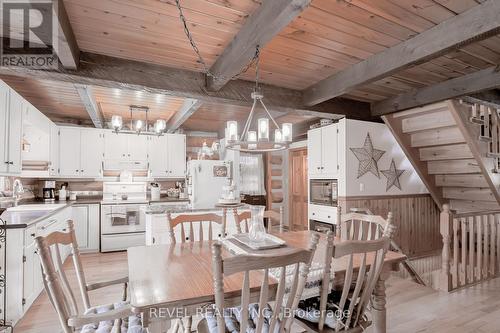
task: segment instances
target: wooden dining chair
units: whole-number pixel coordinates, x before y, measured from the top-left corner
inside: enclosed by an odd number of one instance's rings
[[[325,256],[325,269],[320,290],[319,309],[313,312],[315,316],[313,321],[302,318],[297,318],[296,322],[309,332],[344,332],[353,333],[361,332],[371,325],[365,313],[378,279],[382,271],[385,255],[390,245],[390,231],[377,239],[371,240],[352,240],[339,242],[334,245],[334,235],[330,230],[327,234],[327,244]],[[336,301],[332,303],[333,295],[330,287],[331,267],[336,261],[348,263],[342,289],[338,291]],[[359,262],[359,269],[354,269],[354,262]],[[329,309],[326,308],[329,302]]]
[[[68,232],[54,232],[46,236],[40,236],[36,237],[37,252],[41,261],[43,281],[50,301],[57,313],[64,333],[75,332],[79,327],[82,333],[96,332],[114,332],[119,333],[123,329],[127,330],[133,326],[140,326],[136,332],[141,332],[142,325],[138,316],[133,313],[129,304],[125,302],[128,278],[123,278],[111,281],[92,284],[87,285],[81,262],[80,254],[76,238],[73,221],[67,220]],[[114,304],[92,307],[89,300],[89,291],[117,284],[124,284],[124,299]],[[60,246],[70,246],[73,254],[73,262],[81,295],[84,303],[84,311],[80,312],[73,292],[68,281],[61,259]]]
[[[267,219],[267,232],[270,233],[273,228],[273,221],[278,222],[279,232],[284,232],[284,226],[283,217],[284,213],[283,211],[283,207],[280,207],[279,213],[272,210],[268,210],[264,212],[264,219]],[[248,210],[238,214],[237,210],[234,208],[234,217],[236,224],[238,234],[243,232],[248,233],[249,231],[249,227],[251,216],[251,214]]]
[[[212,213],[202,214],[180,214],[172,218],[171,214],[168,212],[167,217],[170,225],[169,236],[171,243],[181,242],[180,243],[217,239],[225,236],[226,226],[226,218],[224,213],[222,216]],[[176,240],[175,233],[175,228],[180,228],[180,232]],[[198,223],[197,229],[198,228],[197,237],[195,237],[195,223]],[[218,232],[214,228],[219,228]]]
[[[389,229],[394,229],[392,223],[393,219],[392,212],[388,212],[387,220],[380,216],[368,214],[363,214],[355,212],[340,215],[340,234],[341,240],[374,240],[380,238],[384,233],[389,231]]]
[[[219,242],[212,245],[212,265],[215,299],[215,306],[213,316],[209,313],[198,325],[198,333],[224,333],[235,329],[226,329],[226,324],[230,319],[225,315],[220,314],[234,313],[237,317],[230,317],[237,320],[239,328],[237,331],[242,333],[247,332],[247,327],[256,333],[269,332],[289,332],[293,321],[293,315],[286,314],[292,314],[297,307],[303,291],[319,238],[318,234],[313,234],[307,249],[294,249],[277,250],[271,255],[248,255],[222,256],[222,246]],[[224,278],[231,278],[236,274],[242,274],[243,278],[241,293],[241,304],[239,308],[226,308],[224,302]],[[250,304],[250,276],[262,279],[258,303]],[[278,269],[279,274],[275,297],[269,298],[271,290],[269,285],[270,269]],[[293,267],[293,273],[287,274],[287,266]],[[268,303],[268,299],[275,299],[273,308]],[[255,323],[255,327],[248,327],[251,321]]]

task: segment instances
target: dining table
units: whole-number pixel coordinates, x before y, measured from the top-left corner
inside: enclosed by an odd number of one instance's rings
[[[152,333],[166,332],[172,320],[177,319],[184,320],[183,326],[186,333],[191,330],[191,317],[202,313],[205,308],[215,303],[212,272],[212,241],[191,242],[133,247],[128,249],[129,290],[131,307],[135,313],[142,315],[143,325]],[[386,332],[386,303],[385,282],[391,271],[398,271],[400,263],[407,258],[403,253],[388,251],[385,256],[383,268],[372,295],[371,306],[373,332],[378,333]],[[239,305],[244,274],[235,274],[224,278],[225,306],[235,306]],[[292,231],[274,234],[286,242],[286,246],[307,249],[312,235],[313,231]],[[341,290],[348,265],[347,258],[339,258],[332,261],[332,288]],[[260,272],[250,272],[250,301],[257,301],[263,276]],[[312,263],[324,264],[326,252],[326,238],[324,234],[320,234],[319,242]],[[354,255],[353,266],[355,272],[361,263],[361,256]],[[273,295],[272,288],[277,286],[277,281],[273,280],[270,284],[270,295]],[[223,247],[223,256],[236,255]],[[335,238],[335,242],[340,242],[340,238]]]

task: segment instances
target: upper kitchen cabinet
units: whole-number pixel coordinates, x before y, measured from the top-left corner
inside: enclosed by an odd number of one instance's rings
[[[185,177],[186,171],[186,136],[178,134],[167,134],[168,164],[169,177],[180,178]]]
[[[181,178],[185,177],[186,167],[186,139],[185,135],[175,134],[168,134],[160,136],[153,136],[149,137],[148,156],[150,173],[153,178]]]
[[[50,138],[49,155],[50,153],[49,162],[50,162],[49,167],[49,176],[58,176],[60,172],[59,165],[59,127],[53,123],[51,123],[50,128]]]
[[[22,169],[21,158],[22,122],[22,118],[23,114],[22,110],[23,104],[23,98],[2,81],[0,81],[0,155],[2,159],[0,161],[0,174],[15,175],[20,174]]]
[[[102,130],[72,127],[59,127],[59,176],[66,177],[98,178],[102,176],[102,165],[104,150],[104,135]]]
[[[326,126],[308,131],[308,171],[310,178],[323,178],[330,179],[337,178],[339,173],[338,150],[338,125],[336,124]]]
[[[105,131],[105,151],[104,155],[106,160],[114,160],[137,161],[147,161],[147,145],[148,143],[147,136],[143,135],[139,135],[122,133],[116,133],[112,131]]]

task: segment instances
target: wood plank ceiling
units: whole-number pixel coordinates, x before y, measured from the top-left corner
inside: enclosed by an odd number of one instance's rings
[[[298,90],[302,90],[371,56],[406,40],[480,4],[482,0],[313,0],[305,10],[261,50],[261,80],[269,84]],[[75,36],[81,51],[151,63],[200,72],[204,70],[186,38],[174,0],[63,0]],[[398,72],[381,80],[365,85],[342,96],[359,101],[376,102],[412,90],[478,71],[500,63],[500,38],[497,36],[466,46],[439,57]],[[261,0],[181,0],[191,32],[207,65],[211,66],[238,32],[245,21],[260,5]],[[33,104],[49,115],[89,119],[72,85],[15,78],[9,79],[16,89],[23,90]],[[158,96],[143,96],[143,103],[138,102],[134,92],[125,92],[119,98],[114,90],[94,87],[94,92],[106,119],[129,104],[148,105],[156,116],[167,119],[182,106],[183,99],[163,96],[163,103],[157,103]],[[230,119],[245,120],[249,108],[230,105],[204,104],[183,126],[189,130],[220,131],[224,122]],[[240,79],[255,80],[254,73],[252,68],[241,75]],[[300,117],[292,121],[310,121],[311,117]],[[29,89],[38,85],[38,89]]]

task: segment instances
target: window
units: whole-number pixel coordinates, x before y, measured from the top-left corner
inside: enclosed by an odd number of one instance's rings
[[[240,191],[242,194],[253,195],[264,195],[266,194],[264,182],[264,167],[263,158],[262,154],[249,154],[241,153],[240,158],[240,179],[241,177]]]

